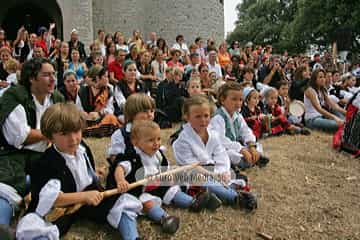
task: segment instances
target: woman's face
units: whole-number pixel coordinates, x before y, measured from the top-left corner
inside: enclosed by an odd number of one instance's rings
[[[126,79],[128,83],[132,83],[135,82],[136,78],[136,73],[137,69],[135,63],[133,63],[129,65],[125,71],[125,79]]]
[[[256,91],[252,91],[250,94],[249,99],[248,97],[248,101],[247,103],[248,107],[256,107],[258,105],[259,101],[259,93]]]
[[[316,80],[316,85],[319,87],[324,87],[326,83],[325,75],[324,73],[320,71],[317,75]]]
[[[200,71],[200,78],[202,79],[206,79],[208,76],[209,71],[207,66],[205,66],[201,68]]]
[[[112,54],[114,54],[116,50],[116,47],[114,43],[111,43],[110,47],[109,48],[109,52]]]
[[[104,75],[96,77],[97,81],[96,84],[96,88],[102,88],[107,86],[109,82],[108,77],[108,73],[107,71]]]
[[[103,65],[104,60],[102,56],[97,56],[94,61],[96,65]]]
[[[174,82],[176,83],[180,83],[178,82],[182,81],[183,75],[181,73],[177,73],[175,74],[174,75]]]
[[[74,49],[71,53],[72,62],[73,61],[78,61],[79,59],[79,52],[75,50]]]
[[[149,52],[144,52],[146,53],[143,53],[142,57],[142,61],[145,63],[149,63],[151,59],[150,54]]]
[[[310,77],[310,71],[307,69],[305,69],[302,73],[303,80],[304,79],[309,79]]]
[[[72,93],[76,92],[78,88],[78,82],[74,74],[70,74],[72,75],[68,75],[64,80],[64,82],[65,88],[67,92]]]

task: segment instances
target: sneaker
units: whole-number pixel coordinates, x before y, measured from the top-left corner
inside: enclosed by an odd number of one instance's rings
[[[194,212],[199,212],[205,208],[206,208],[208,202],[210,198],[210,196],[209,192],[205,191],[206,192],[199,192],[199,193],[195,195],[194,199],[190,207],[190,211],[191,210]]]
[[[311,131],[309,129],[305,128],[301,128],[300,133],[302,135],[307,135],[305,136],[311,135]]]
[[[162,218],[160,223],[161,223],[162,230],[164,233],[173,234],[178,230],[180,223],[180,221],[178,217],[174,216],[167,216]]]
[[[255,164],[261,168],[264,167],[269,163],[270,159],[268,157],[264,156],[260,156],[260,158]]]
[[[191,206],[190,207],[191,210],[195,212],[199,212],[205,208],[213,211],[220,207],[222,202],[221,201],[216,195],[207,191],[203,192],[201,192],[197,194]]]
[[[209,200],[207,204],[206,208],[212,211],[214,211],[221,206],[222,202],[215,194],[210,192],[209,194],[210,196]]]
[[[253,193],[247,192],[239,192],[237,197],[235,200],[235,205],[239,206],[240,208],[245,209],[251,211],[255,210],[257,207],[257,201],[256,197]]]

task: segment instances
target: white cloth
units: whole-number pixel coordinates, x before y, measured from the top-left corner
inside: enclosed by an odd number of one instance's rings
[[[55,150],[65,159],[65,163],[71,172],[76,184],[76,191],[79,192],[83,191],[86,187],[92,184],[93,180],[92,176],[89,171],[93,171],[94,174],[96,172],[91,168],[90,163],[87,156],[85,146],[84,148],[81,144],[78,148],[75,156],[61,152],[57,149],[55,145],[54,146]],[[88,168],[87,164],[90,164],[89,165],[91,169]]]
[[[116,202],[113,207],[109,212],[107,216],[108,223],[115,228],[117,228],[123,213],[130,217],[131,219],[135,219],[137,216],[142,210],[142,203],[135,197],[129,194],[125,193],[120,196]]]
[[[55,202],[58,197],[60,192],[61,192],[61,182],[57,179],[51,179],[43,186],[39,194],[39,200],[38,205],[35,211],[38,214],[43,217],[44,216],[50,212],[50,211],[53,207]]]
[[[39,194],[39,201],[35,213],[31,213],[24,216],[19,222],[16,231],[16,239],[21,240],[31,240],[41,236],[49,238],[51,240],[59,240],[60,236],[58,228],[54,225],[50,223],[45,221],[42,217],[49,213],[53,206],[58,196],[61,191],[61,184],[59,180],[54,179],[50,180],[44,185]]]
[[[41,236],[46,237],[50,240],[59,240],[60,238],[60,234],[58,228],[54,225],[48,222],[45,222],[44,219],[35,213],[30,213],[23,217],[18,223],[16,233],[16,239],[19,240],[32,240],[36,238]]]
[[[247,148],[248,147],[243,145],[238,141],[232,141],[230,138],[226,137],[226,130],[225,121],[221,115],[217,114],[212,118],[210,123],[209,128],[217,132],[220,138],[220,140],[228,155],[230,159],[233,164],[238,164],[243,156],[240,152],[243,148]],[[252,131],[248,126],[245,120],[241,114],[236,112],[235,112],[231,118],[226,110],[222,106],[222,109],[225,113],[230,124],[230,128],[231,128],[234,135],[236,135],[235,132],[238,132],[239,136],[236,136],[236,139],[240,140],[244,143],[252,142],[256,144],[256,138]],[[240,129],[234,130],[235,126],[233,123],[237,118],[240,123]]]
[[[124,153],[126,148],[125,141],[120,128],[113,133],[111,137],[111,141],[110,146],[108,152],[108,156],[114,155],[116,156],[117,154]],[[131,132],[132,124],[133,123],[127,123],[125,127],[126,131],[127,132]]]
[[[360,109],[360,92],[353,101],[352,104],[359,109]]]
[[[162,156],[160,152],[159,151],[155,153],[155,154],[151,156],[145,153],[140,149],[136,147],[134,147],[136,152],[140,157],[141,161],[145,171],[144,177],[155,175],[159,173],[160,173],[161,169]]]
[[[189,54],[189,50],[187,45],[186,43],[182,43],[181,46],[179,43],[175,43],[172,47],[173,49],[177,49],[181,51],[182,51],[183,54],[181,55],[187,54],[187,55]]]
[[[5,91],[9,88],[10,88],[10,86],[17,83],[17,80],[16,73],[11,73],[11,75],[10,73],[6,79],[6,82],[10,84],[9,85],[8,87],[1,88],[0,91],[0,97],[2,96]]]
[[[151,66],[156,77],[157,77],[157,81],[162,81],[166,79],[166,72],[167,65],[165,61],[164,61],[160,64],[158,61],[154,60],[151,62]]]
[[[30,126],[27,123],[27,119],[25,110],[23,106],[19,104],[9,115],[5,121],[2,128],[4,136],[7,142],[11,145],[18,149],[22,149],[23,148],[39,152],[44,152],[48,145],[47,141],[42,141],[32,144],[24,146],[24,143],[29,134],[31,130]],[[40,104],[33,94],[33,99],[35,104],[36,110],[36,129],[40,129],[40,121],[43,114],[48,107],[52,105],[52,102],[49,94],[44,100],[44,104]]]
[[[216,63],[213,65],[212,66],[209,62],[208,64],[209,72],[210,72],[214,71],[216,74],[217,78],[222,78],[223,76],[222,72],[221,67],[218,63]]]
[[[173,147],[174,155],[176,160],[179,165],[186,165],[200,162],[203,165],[214,164],[214,173],[225,173],[230,171],[230,161],[225,149],[222,145],[218,135],[215,131],[208,130],[208,140],[206,144],[204,144],[200,137],[194,130],[188,122],[187,124],[183,125],[183,129],[180,134],[177,140],[173,143]]]
[[[312,119],[317,117],[321,117],[323,115],[317,111],[313,105],[310,99],[304,94],[304,98],[305,114],[304,116],[305,120]],[[308,89],[310,90],[311,92],[312,90],[316,97],[316,101],[318,101],[321,106],[324,106],[325,102],[323,101],[325,100],[319,99],[319,97],[315,90],[311,88]]]
[[[0,183],[0,197],[6,199],[10,204],[13,208],[16,208],[20,205],[22,201],[22,197],[18,194],[17,190],[10,186],[6,184],[2,183]]]
[[[123,109],[124,104],[125,106],[126,100],[126,99],[121,90],[118,86],[115,86],[114,91],[114,100],[120,108],[121,109]]]

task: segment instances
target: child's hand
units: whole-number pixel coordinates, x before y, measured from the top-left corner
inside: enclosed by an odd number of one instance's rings
[[[123,193],[128,191],[129,187],[129,183],[124,179],[125,180],[119,181],[117,183],[117,188],[120,193]]]
[[[258,161],[259,161],[260,157],[260,153],[257,151],[255,147],[250,147],[249,150],[252,156],[252,162],[255,163]]]
[[[244,148],[244,150],[243,148],[240,152],[248,163],[253,164],[253,159],[252,155],[249,150]]]
[[[95,190],[93,191],[87,191],[83,192],[84,202],[88,205],[96,206],[100,204],[103,199],[103,194],[100,192]]]
[[[96,169],[96,174],[99,179],[101,180],[99,181],[104,181],[106,177],[107,173],[107,168],[106,166],[102,166],[97,168]]]

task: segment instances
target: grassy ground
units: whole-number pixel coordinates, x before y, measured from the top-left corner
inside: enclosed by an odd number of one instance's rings
[[[214,213],[205,212],[197,214],[182,210],[172,208],[168,208],[169,212],[180,217],[181,221],[181,227],[175,235],[169,236],[162,234],[157,226],[145,219],[139,218],[139,233],[145,239],[264,239],[257,235],[257,231],[264,233],[275,239],[360,239],[360,162],[345,153],[338,153],[331,148],[332,136],[324,133],[313,132],[311,136],[284,136],[266,139],[262,141],[266,155],[270,157],[271,161],[267,167],[262,169],[255,168],[247,171],[252,190],[258,197],[258,208],[255,213],[250,214],[227,207],[222,207]],[[75,225],[65,239],[118,239],[116,231],[107,226],[97,226],[88,222],[80,222]],[[103,139],[86,139],[96,157],[98,167],[106,164],[105,153],[110,141],[107,137]],[[172,130],[162,130],[164,141],[171,134]],[[172,159],[171,149],[168,145],[168,156]]]

